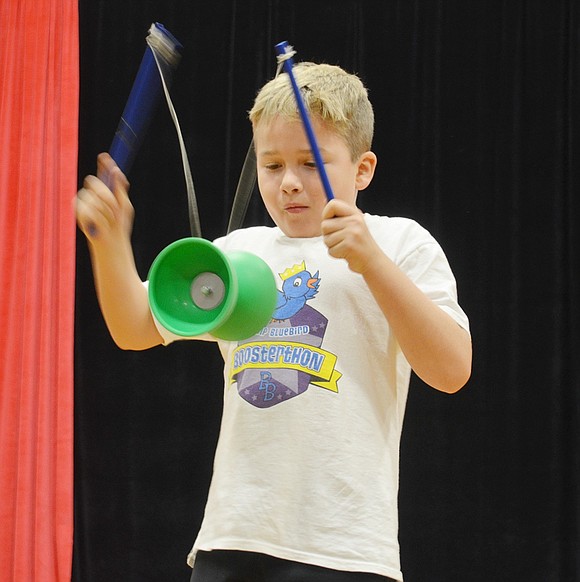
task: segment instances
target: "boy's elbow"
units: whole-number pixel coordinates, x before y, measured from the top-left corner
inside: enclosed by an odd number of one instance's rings
[[[145,344],[139,343],[141,344],[129,343],[122,343],[115,341],[115,343],[121,350],[126,351],[144,351],[161,344]]]
[[[460,391],[467,383],[469,379],[471,374],[469,372],[468,374],[462,375],[447,383],[446,383],[437,389],[448,394],[454,394]]]
[[[460,359],[458,359],[439,384],[435,388],[443,392],[450,394],[456,393],[464,387],[470,379],[472,370],[472,358],[471,349]]]
[[[115,344],[121,349],[127,351],[142,351],[164,343],[164,341],[159,332],[149,311],[147,310],[143,318],[138,314],[131,320],[119,318],[105,317],[105,321],[110,335]]]
[[[470,379],[472,370],[472,350],[471,339],[466,334],[462,339],[460,343],[456,344],[456,348],[437,355],[434,361],[431,361],[431,365],[421,370],[423,374],[417,373],[425,383],[436,390],[449,394],[454,394],[463,388]]]
[[[128,335],[111,333],[111,336],[114,342],[121,350],[128,351],[143,351],[164,343],[161,337],[156,331],[156,333],[139,335],[133,334]]]
[[[112,338],[117,347],[124,351],[142,351],[147,349],[153,346],[144,345],[133,342],[124,338],[119,338],[112,335]]]

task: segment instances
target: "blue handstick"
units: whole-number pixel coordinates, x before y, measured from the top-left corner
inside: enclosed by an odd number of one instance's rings
[[[176,68],[179,61],[182,45],[160,23],[154,23],[150,28],[147,47],[109,150],[109,153],[123,172],[128,174],[147,130],[154,112],[163,95],[163,88],[160,73],[153,53],[154,49],[168,76]],[[154,39],[156,48],[152,48],[152,39]]]
[[[286,40],[275,45],[276,53],[282,62],[284,70],[289,76],[299,111],[310,145],[328,201],[334,198],[332,190],[317,143],[315,135],[303,100],[292,69],[294,64],[290,54],[293,50]]]

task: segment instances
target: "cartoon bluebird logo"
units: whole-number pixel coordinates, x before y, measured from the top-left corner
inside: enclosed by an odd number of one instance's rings
[[[320,281],[317,271],[313,276],[306,269],[304,260],[302,263],[286,270],[279,275],[283,282],[282,289],[278,291],[277,304],[273,315],[273,319],[278,320],[288,319],[298,313],[304,306],[308,300],[312,298],[317,294]]]
[[[336,355],[323,349],[322,345],[328,322],[326,317],[307,303],[318,294],[321,279],[318,271],[313,275],[307,270],[305,260],[279,273],[283,285],[278,291],[277,304],[270,323],[255,336],[240,343],[234,352],[231,370],[231,381],[237,383],[239,396],[257,408],[268,408],[289,400],[307,391],[311,384],[338,394],[337,383],[342,374],[336,370]]]

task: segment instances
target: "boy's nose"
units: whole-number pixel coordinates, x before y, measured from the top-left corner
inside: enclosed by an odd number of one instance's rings
[[[280,187],[283,192],[287,194],[300,192],[302,188],[301,182],[296,173],[289,169],[287,169],[284,173]]]

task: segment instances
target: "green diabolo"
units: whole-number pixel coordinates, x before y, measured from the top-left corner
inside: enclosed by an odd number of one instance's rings
[[[174,334],[184,337],[192,337],[208,333],[219,339],[235,341],[245,339],[256,334],[270,321],[275,308],[277,292],[274,276],[268,265],[258,256],[245,251],[223,252],[206,239],[191,237],[178,240],[166,247],[154,260],[149,273],[149,301],[152,312],[159,323]]]

